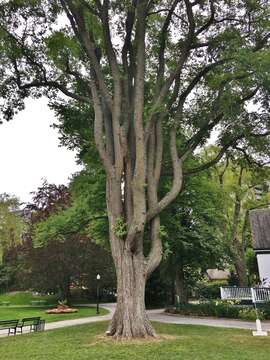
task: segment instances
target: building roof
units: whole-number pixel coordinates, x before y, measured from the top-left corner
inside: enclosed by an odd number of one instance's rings
[[[228,270],[210,269],[209,269],[205,272],[207,272],[207,275],[210,280],[228,280],[230,277],[230,273]]]
[[[255,251],[258,250],[270,250],[270,209],[256,209],[258,210],[253,210],[249,212],[249,215],[252,232],[253,238],[253,247]]]

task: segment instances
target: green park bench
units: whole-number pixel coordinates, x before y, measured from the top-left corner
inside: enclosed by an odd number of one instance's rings
[[[22,333],[24,328],[29,327],[30,332],[33,332],[44,331],[45,327],[45,320],[40,318],[41,317],[33,317],[29,318],[23,318],[21,322],[18,320],[4,320],[0,321],[0,331],[3,330],[8,330],[8,336],[11,334],[15,335],[19,332],[20,333]]]
[[[8,337],[11,334],[16,335],[17,326],[19,322],[19,320],[4,320],[0,321],[0,330],[8,330]]]
[[[31,333],[32,332],[38,331],[38,327],[41,321],[42,321],[40,317],[31,317],[27,318],[22,319],[22,321],[17,324],[17,332],[23,333],[23,328],[24,328],[28,327]]]

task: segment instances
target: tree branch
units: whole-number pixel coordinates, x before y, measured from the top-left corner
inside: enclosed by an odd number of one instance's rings
[[[166,40],[169,26],[170,26],[172,15],[176,7],[179,2],[179,0],[174,0],[163,24],[162,29],[159,36],[159,46],[160,44],[158,55],[158,66],[157,75],[156,88],[156,92],[160,91],[164,79],[165,63],[164,55],[165,53]]]
[[[70,0],[60,0],[64,10],[70,22],[72,28],[76,36],[85,50],[86,54],[90,60],[92,65],[94,69],[100,91],[104,97],[106,101],[108,107],[112,112],[112,100],[106,85],[105,82],[95,50],[96,46],[95,45],[93,34],[87,32],[84,20],[84,16],[82,8],[83,4],[78,4],[77,6]]]
[[[90,82],[90,87],[92,95],[94,107],[95,114],[94,127],[94,136],[96,145],[101,159],[105,169],[110,178],[114,177],[114,168],[109,155],[108,154],[104,146],[103,139],[103,117],[102,106],[97,92],[97,88],[94,80]]]
[[[223,146],[215,158],[208,162],[197,167],[184,172],[184,175],[187,176],[193,175],[197,173],[208,169],[219,162],[222,158],[223,156],[226,152],[232,145],[234,143],[238,140],[238,138],[235,140],[230,142],[226,145]]]
[[[197,36],[206,30],[214,23],[215,19],[215,14],[214,1],[212,0],[210,0],[210,17],[208,21],[200,28],[195,32],[196,36]]]
[[[146,161],[144,141],[143,116],[144,106],[144,96],[145,92],[144,88],[145,84],[145,38],[146,16],[147,0],[138,0],[137,4],[136,21],[136,30],[135,41],[137,45],[137,51],[136,58],[137,66],[135,79],[134,110],[134,116],[133,120],[135,139],[135,164],[132,187],[133,202],[134,208],[133,219],[129,228],[127,238],[130,248],[138,248],[136,241],[142,241],[142,234],[144,230],[146,210],[145,185],[146,177]]]
[[[157,205],[149,209],[146,217],[148,223],[150,221],[170,204],[177,196],[181,190],[183,177],[182,170],[182,161],[178,157],[177,151],[176,136],[176,132],[175,128],[170,131],[170,149],[173,168],[173,183],[170,191],[159,201]]]
[[[21,82],[16,79],[15,80],[20,90],[25,90],[33,88],[45,87],[49,87],[54,88],[59,90],[64,94],[69,97],[81,102],[87,103],[91,103],[90,98],[73,93],[66,88],[63,84],[57,83],[57,81],[40,81],[36,80],[30,83],[25,84],[21,84]]]

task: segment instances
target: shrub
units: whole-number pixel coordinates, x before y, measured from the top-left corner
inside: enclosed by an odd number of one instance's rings
[[[250,308],[245,308],[240,310],[239,313],[239,318],[243,320],[256,320],[258,315],[258,317],[262,320],[265,319],[265,314],[263,310],[259,310],[257,315],[257,314],[256,309],[248,307]]]
[[[256,311],[252,307],[248,306],[238,305],[237,303],[221,301],[212,301],[210,302],[206,302],[195,304],[181,304],[176,308],[166,310],[171,313],[179,314],[183,315],[206,316],[211,316],[229,318],[240,318],[244,320],[256,320]],[[264,312],[261,312],[261,318],[264,318],[265,316]]]
[[[214,281],[216,282],[206,283],[200,283],[198,286],[198,294],[199,298],[212,299],[219,299],[220,297],[220,288],[221,286],[225,286],[227,285],[227,281]]]
[[[232,318],[237,318],[239,313],[239,306],[233,305],[232,304],[216,303],[213,307],[213,309],[215,316],[219,317]]]
[[[260,308],[263,312],[265,316],[266,319],[270,319],[270,302],[267,302],[263,304],[260,307]]]

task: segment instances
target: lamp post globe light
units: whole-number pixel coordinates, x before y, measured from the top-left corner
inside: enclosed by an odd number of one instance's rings
[[[99,297],[100,287],[100,283],[101,275],[99,274],[98,273],[96,277],[97,283],[97,303],[96,310],[96,314],[99,314],[100,313],[99,308]]]

